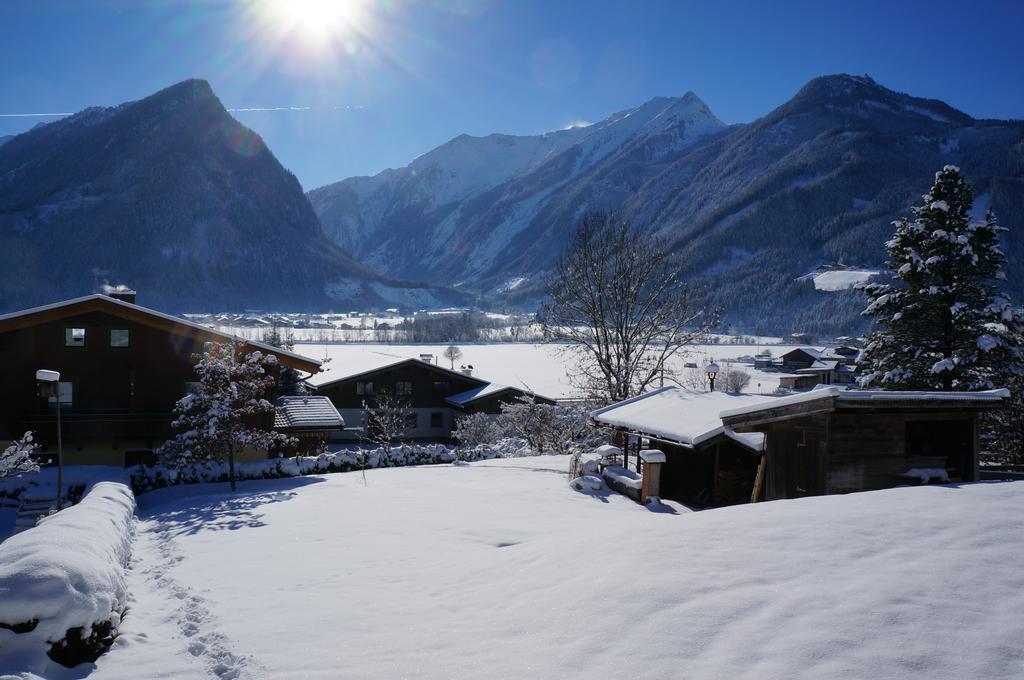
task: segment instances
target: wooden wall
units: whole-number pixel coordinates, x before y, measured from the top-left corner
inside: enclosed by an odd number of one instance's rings
[[[395,396],[395,383],[399,381],[411,381],[413,385],[412,397],[400,397],[413,408],[451,408],[445,399],[450,396],[480,386],[480,381],[448,372],[441,372],[425,362],[411,361],[364,375],[321,386],[316,393],[327,396],[338,409],[361,409],[364,401],[372,401],[371,397],[357,394],[357,382],[373,381],[376,392],[385,389]],[[448,383],[446,389],[436,391],[433,384],[437,381]]]
[[[954,482],[976,479],[976,415],[971,412],[892,410],[854,410],[850,409],[800,416],[740,429],[744,431],[758,431],[766,433],[768,462],[763,499],[768,500],[882,489],[914,482],[900,475],[912,468],[944,468]]]
[[[898,476],[912,468],[946,468],[952,479],[961,480],[973,479],[973,414],[910,412],[868,412],[839,411],[831,415],[828,478],[828,493],[837,493],[888,488],[908,481]],[[930,431],[938,435],[939,446],[925,446],[920,434]]]

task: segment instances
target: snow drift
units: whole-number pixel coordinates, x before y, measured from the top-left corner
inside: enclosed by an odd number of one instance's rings
[[[41,520],[36,527],[14,536],[0,544],[0,654],[8,666],[13,659],[19,670],[36,670],[49,663],[44,655],[72,664],[101,650],[116,631],[127,603],[125,569],[130,555],[135,504],[134,497],[127,484],[107,481],[93,484],[80,503]]]

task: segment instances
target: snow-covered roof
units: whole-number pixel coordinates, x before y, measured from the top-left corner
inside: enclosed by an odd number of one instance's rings
[[[838,362],[833,360],[829,361],[815,360],[809,367],[802,369],[797,369],[797,373],[815,373],[832,371],[836,369]]]
[[[447,402],[457,406],[463,406],[471,402],[502,391],[510,388],[509,387],[498,383],[488,383],[445,398]]]
[[[821,356],[821,351],[813,347],[807,346],[800,346],[802,347],[797,347],[780,356],[784,357],[795,352],[802,352],[807,354],[816,359]]]
[[[100,301],[130,310],[143,313],[156,318],[198,330],[221,337],[227,340],[232,340],[233,336],[204,325],[193,322],[181,317],[168,314],[136,304],[127,302],[99,293],[1,315],[0,322],[26,317],[40,313],[64,308],[90,301]],[[255,340],[242,340],[244,344],[274,355],[290,357],[297,360],[319,366],[320,361]]]
[[[343,419],[329,398],[321,396],[291,396],[278,398],[276,405],[274,427],[279,430],[334,430],[341,429],[344,425]]]
[[[765,433],[759,432],[739,433],[727,427],[724,432],[727,437],[755,451],[765,451],[766,436]]]
[[[603,408],[592,413],[592,418],[599,423],[616,427],[620,427],[652,437],[692,447],[727,432],[718,414],[725,409],[763,402],[766,398],[762,396],[716,392],[702,392],[670,385]],[[736,439],[742,444],[750,446],[744,439]],[[768,400],[777,401],[776,397]]]
[[[745,415],[769,409],[828,399],[835,399],[837,404],[851,404],[870,402],[910,402],[924,406],[930,402],[934,403],[955,401],[967,403],[1000,402],[1009,396],[1009,389],[998,389],[974,392],[850,390],[835,387],[826,387],[822,386],[808,392],[777,398],[763,399],[747,404],[724,410],[719,414],[723,418]]]
[[[338,376],[331,375],[329,380],[313,380],[309,382],[316,387],[320,388],[340,382],[354,379],[386,369],[411,362],[415,362],[440,373],[452,375],[471,382],[475,382],[483,386],[489,384],[485,380],[457,371],[452,370],[436,364],[426,362],[418,358],[396,358],[392,356],[382,356],[380,362],[371,362],[372,366],[368,368],[365,363],[358,372],[346,375]]]

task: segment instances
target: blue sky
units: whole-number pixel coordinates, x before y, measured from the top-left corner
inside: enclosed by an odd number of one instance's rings
[[[64,112],[136,99],[189,77],[206,78],[228,108],[298,107],[302,110],[235,112],[235,117],[262,134],[278,158],[310,189],[341,178],[397,166],[459,134],[534,133],[600,118],[658,96],[694,91],[727,123],[752,121],[788,99],[810,78],[831,72],[866,73],[890,88],[944,100],[976,117],[1024,118],[1024,2],[761,2],[458,0],[335,0],[273,0],[190,2],[171,0],[4,0],[0,5],[0,64],[0,135],[21,132],[50,117],[6,117],[10,114]],[[297,2],[311,5],[304,15],[287,10]]]

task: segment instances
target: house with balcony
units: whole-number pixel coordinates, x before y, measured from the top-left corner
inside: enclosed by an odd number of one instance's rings
[[[95,294],[0,316],[0,355],[5,359],[0,375],[0,443],[32,430],[45,453],[56,449],[56,405],[60,400],[65,464],[131,465],[153,459],[152,451],[171,436],[172,411],[176,402],[188,393],[195,380],[195,357],[207,343],[232,342],[232,336],[199,324],[135,304],[135,292],[123,290],[109,295]],[[244,340],[240,351],[258,351],[276,356],[280,364],[310,376],[320,370],[320,361],[262,343]],[[49,396],[40,391],[34,375],[41,368],[60,372],[57,396]]]

